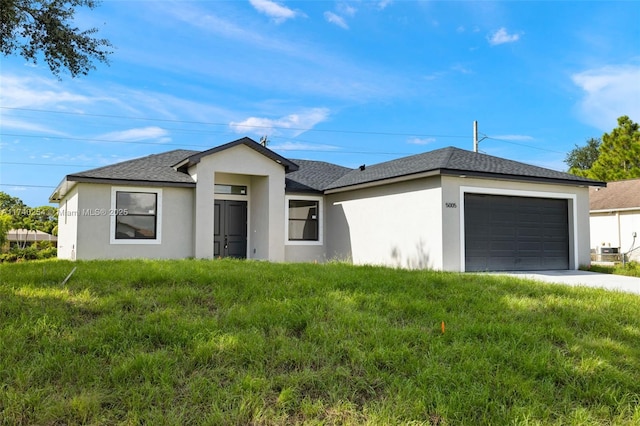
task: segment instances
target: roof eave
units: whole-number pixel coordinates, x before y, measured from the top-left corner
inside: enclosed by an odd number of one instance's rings
[[[623,212],[636,211],[640,211],[640,206],[636,207],[616,208],[595,209],[588,211],[591,213],[610,213]]]
[[[54,191],[49,197],[49,203],[56,203],[61,201],[71,189],[75,186],[75,182],[68,179],[69,176],[65,176],[62,180],[58,185]]]
[[[422,178],[440,175],[462,177],[468,177],[526,182],[542,183],[583,187],[595,186],[602,187],[606,187],[606,182],[587,180],[578,180],[541,177],[518,175],[510,175],[504,174],[462,170],[441,168],[422,172],[414,173],[388,178],[374,180],[362,183],[333,188],[325,190],[325,194],[329,194],[348,191],[393,183]]]
[[[496,173],[460,170],[452,169],[440,169],[440,174],[450,176],[469,177],[515,181],[526,182],[543,183],[584,187],[594,186],[601,187],[606,187],[606,182],[595,181],[591,180],[579,180],[555,178],[538,176],[515,175]]]
[[[136,179],[121,179],[99,178],[80,176],[68,175],[66,180],[81,183],[108,184],[138,185],[162,187],[160,186],[173,187],[196,187],[196,182],[185,182],[163,181],[156,181]]]
[[[416,179],[430,177],[440,175],[440,170],[432,170],[430,171],[422,172],[381,179],[374,180],[366,182],[338,187],[334,188],[330,188],[324,191],[325,194],[330,194],[349,191],[383,185],[406,181]]]

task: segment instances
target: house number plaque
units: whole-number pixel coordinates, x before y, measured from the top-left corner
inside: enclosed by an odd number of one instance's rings
[[[446,202],[445,205],[446,208],[457,208],[457,204],[453,202]]]

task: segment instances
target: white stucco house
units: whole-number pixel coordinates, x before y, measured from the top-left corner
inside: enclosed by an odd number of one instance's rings
[[[627,254],[628,260],[640,261],[640,178],[621,181],[609,182],[605,188],[599,187],[590,188],[590,216],[591,246],[596,258],[607,259],[607,253]]]
[[[229,256],[282,262],[345,260],[355,263],[457,271],[571,269],[590,263],[589,212],[589,186],[603,187],[604,183],[496,157],[450,147],[355,169],[318,161],[287,159],[246,137],[205,151],[175,150],[65,176],[49,199],[60,204],[58,257],[68,259],[125,258],[215,258]]]

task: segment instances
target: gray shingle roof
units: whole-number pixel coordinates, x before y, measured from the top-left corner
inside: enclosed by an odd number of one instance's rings
[[[631,179],[622,181],[609,182],[606,188],[590,188],[590,210],[606,210],[629,209],[640,209],[640,179]]]
[[[286,192],[321,192],[333,182],[352,171],[352,169],[329,163],[320,161],[302,160],[291,160],[298,165],[299,169],[286,175]]]
[[[530,181],[537,181],[578,185],[587,185],[604,186],[604,183],[548,169],[488,155],[464,150],[453,147],[448,147],[433,151],[402,158],[383,163],[368,166],[363,170],[357,169],[343,176],[325,188],[329,190],[405,176],[433,171],[442,174],[448,174]]]
[[[111,182],[154,183],[159,185],[192,186],[196,184],[191,177],[183,171],[184,165],[177,170],[174,166],[181,163],[186,165],[195,164],[204,156],[241,144],[245,144],[284,166],[290,172],[286,174],[286,192],[323,192],[327,190],[343,189],[359,184],[382,182],[389,179],[431,172],[435,174],[463,175],[480,177],[526,181],[535,181],[576,185],[605,186],[605,183],[575,176],[569,174],[483,154],[450,147],[369,166],[363,170],[352,169],[321,161],[299,160],[288,160],[248,138],[244,138],[206,151],[176,150],[144,157],[69,175],[65,180],[80,182]]]
[[[141,182],[153,182],[171,184],[190,184],[195,185],[194,180],[187,174],[175,170],[172,166],[190,156],[198,153],[198,151],[184,150],[179,149],[171,151],[122,162],[73,174],[68,175],[67,179],[71,181],[82,181],[105,180]]]

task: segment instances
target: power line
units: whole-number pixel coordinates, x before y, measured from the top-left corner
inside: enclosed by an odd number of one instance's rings
[[[96,114],[61,111],[46,110],[25,108],[0,106],[1,109],[20,111],[25,111],[76,116],[89,117],[110,118],[145,121],[203,125],[218,126],[229,126],[230,123],[169,119],[142,117],[137,117],[103,114]],[[439,138],[466,138],[469,136],[451,135],[433,135],[413,133],[405,133],[372,131],[350,130],[326,129],[303,128],[280,126],[269,126],[241,124],[234,124],[234,126],[258,129],[270,129],[289,130],[309,132],[339,133],[390,136],[436,137]]]
[[[56,186],[35,185],[25,184],[16,184],[0,183],[0,186],[4,186],[21,187],[40,188],[56,188]]]
[[[81,138],[54,136],[45,136],[9,133],[0,133],[0,136],[6,136],[22,138],[64,140],[80,142],[96,142],[107,143],[134,144],[154,146],[164,146],[191,147],[209,149],[212,145],[200,145],[179,143],[161,142],[126,141],[103,139]],[[315,150],[306,148],[284,147],[273,149],[279,151],[299,151],[321,153],[357,154],[376,155],[410,155],[413,153],[401,152],[360,151],[347,151],[339,149],[319,149]],[[314,145],[315,143],[306,142]]]
[[[539,150],[544,151],[563,154],[563,155],[567,153],[564,152],[556,151],[557,150],[552,150],[540,147],[515,142],[503,139],[491,137],[489,136],[485,136],[485,139],[495,140],[498,141],[511,144]]]
[[[203,148],[210,148],[210,145],[200,145],[179,143],[161,142],[128,141],[113,140],[105,139],[79,138],[70,137],[52,136],[27,135],[25,134],[0,133],[0,136],[5,136],[25,138],[35,138],[46,139],[63,140],[87,142],[101,142],[110,143],[133,144],[147,145],[166,146],[178,146],[187,147],[187,146]]]
[[[100,167],[102,166],[94,165],[88,165],[68,164],[46,163],[41,163],[19,162],[10,162],[0,161],[0,164],[14,165],[29,166],[46,166],[69,167]]]

